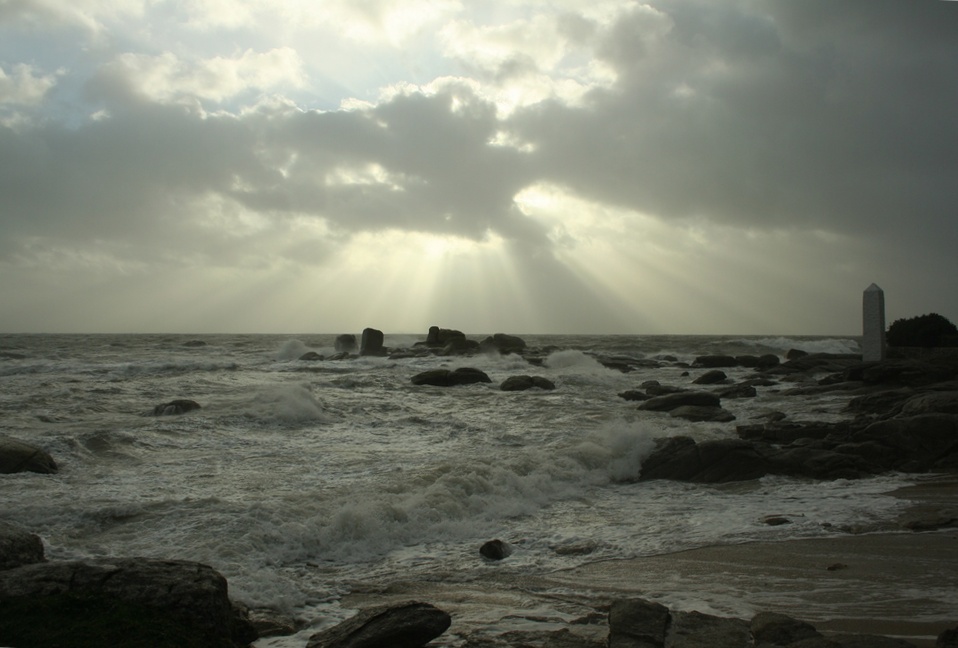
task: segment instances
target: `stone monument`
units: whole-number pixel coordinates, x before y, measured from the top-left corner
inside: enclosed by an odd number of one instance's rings
[[[884,294],[881,288],[873,283],[863,292],[863,323],[862,356],[864,362],[885,360],[885,317]]]

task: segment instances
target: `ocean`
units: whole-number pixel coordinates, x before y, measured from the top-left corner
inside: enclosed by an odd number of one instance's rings
[[[49,560],[132,555],[209,563],[227,577],[232,597],[252,607],[276,609],[313,625],[292,637],[259,640],[257,646],[303,647],[310,632],[353,614],[341,601],[354,590],[384,588],[397,579],[463,585],[481,578],[522,579],[594,561],[659,554],[708,545],[821,537],[849,528],[867,528],[893,517],[905,504],[887,492],[910,481],[906,475],[819,482],[773,476],[742,484],[712,485],[634,481],[656,437],[684,434],[700,439],[734,437],[735,427],[779,410],[794,420],[840,420],[848,396],[829,394],[796,397],[783,394],[790,383],[758,388],[757,397],[722,401],[737,419],[729,423],[694,423],[640,410],[617,394],[652,380],[684,387],[705,370],[681,366],[705,354],[784,354],[792,348],[813,352],[861,353],[857,338],[702,336],[521,336],[543,361],[535,367],[518,355],[301,360],[309,350],[325,357],[334,354],[334,335],[0,335],[0,432],[49,450],[61,468],[55,476],[26,473],[0,476],[0,516],[42,536]],[[447,388],[412,385],[410,377],[429,368],[481,368],[493,382]],[[497,387],[506,377],[523,374],[541,375],[556,383],[555,391],[503,392]],[[600,364],[597,358],[668,359],[664,366],[624,372]],[[179,416],[152,416],[154,406],[180,398],[196,400],[202,408]],[[482,559],[477,549],[490,539],[504,539],[514,552],[500,563]],[[426,335],[385,335],[390,349],[409,349]],[[732,381],[753,375],[751,368],[724,369]],[[774,527],[764,522],[771,515],[787,516],[793,523]]]

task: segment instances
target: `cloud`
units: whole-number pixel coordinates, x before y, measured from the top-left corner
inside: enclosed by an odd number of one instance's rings
[[[124,17],[142,15],[145,6],[143,0],[7,0],[0,5],[0,24],[20,24],[42,29],[69,27],[79,27],[90,32],[99,32],[105,28],[104,23]]]
[[[34,66],[22,63],[11,66],[10,74],[0,64],[0,105],[6,104],[23,105],[36,105],[40,103],[51,89],[56,85],[58,76],[63,75],[62,71],[55,74],[40,74]]]

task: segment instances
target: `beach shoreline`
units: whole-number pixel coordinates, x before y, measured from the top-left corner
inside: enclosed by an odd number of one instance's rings
[[[823,633],[879,634],[904,639],[920,647],[932,647],[941,631],[958,626],[958,526],[916,531],[910,529],[947,521],[953,511],[958,518],[958,475],[917,476],[916,483],[889,493],[912,503],[897,519],[878,529],[818,538],[708,546],[680,552],[633,558],[598,561],[538,576],[496,573],[469,583],[397,582],[384,589],[356,590],[342,601],[344,607],[366,607],[415,598],[429,602],[453,615],[453,629],[465,627],[480,634],[569,630],[598,642],[608,633],[601,617],[614,599],[641,598],[662,603],[672,609],[747,619],[762,611],[779,612],[810,623]]]

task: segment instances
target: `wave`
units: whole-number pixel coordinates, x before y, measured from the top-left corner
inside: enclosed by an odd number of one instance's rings
[[[779,336],[781,337],[772,337],[736,340],[736,342],[744,345],[776,350],[782,355],[792,349],[798,349],[810,353],[853,354],[861,353],[860,343],[854,338],[825,338],[789,337]]]

